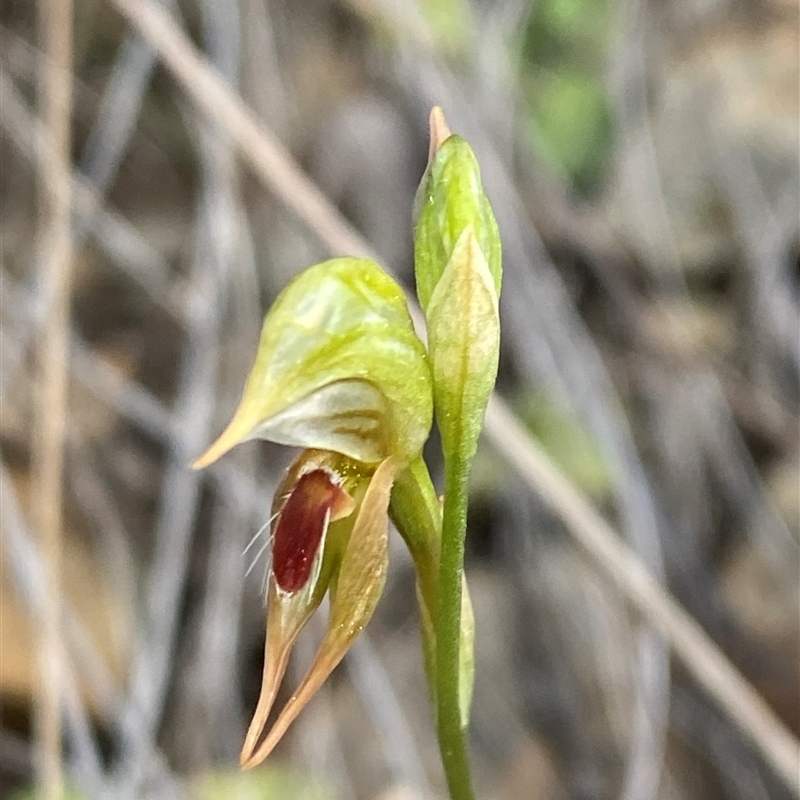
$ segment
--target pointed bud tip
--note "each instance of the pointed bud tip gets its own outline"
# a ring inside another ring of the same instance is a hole
[[[445,140],[451,136],[451,131],[445,117],[442,109],[438,106],[434,106],[431,111],[429,121],[430,139],[428,161],[430,163]]]
[[[252,751],[247,752],[243,750],[240,754],[239,762],[242,770],[249,770],[261,764],[266,757],[267,753],[262,757],[255,757]]]

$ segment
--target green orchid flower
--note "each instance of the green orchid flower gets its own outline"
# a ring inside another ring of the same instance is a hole
[[[371,617],[384,585],[387,566],[388,507],[395,476],[419,457],[432,423],[431,377],[425,348],[414,332],[402,289],[372,261],[342,257],[307,269],[282,292],[265,318],[256,359],[232,422],[193,466],[198,469],[210,465],[236,444],[258,438],[305,448],[284,477],[273,505],[272,558],[267,577],[267,633],[261,694],[241,754],[241,765],[250,769],[269,754],[291,723],[336,666]],[[326,633],[311,668],[269,730],[265,728],[296,637],[328,591],[330,595],[330,614]]]
[[[255,362],[230,424],[193,467],[207,467],[240,442],[259,438],[303,449],[278,487],[271,520],[272,556],[267,575],[267,629],[261,694],[240,755],[245,769],[261,763],[343,657],[373,613],[386,581],[389,516],[408,545],[415,565],[425,664],[434,703],[444,770],[452,798],[472,799],[466,736],[474,670],[474,621],[463,569],[469,472],[498,367],[501,254],[497,224],[483,188],[475,155],[464,140],[451,133],[440,110],[433,109],[429,161],[415,204],[415,266],[418,296],[427,322],[429,352],[416,336],[402,289],[372,261],[342,257],[306,269],[281,293],[265,319]],[[267,723],[295,641],[327,593],[331,607],[326,632],[310,669],[270,727]],[[442,500],[437,497],[421,452],[432,425],[434,408],[442,439],[446,483]]]

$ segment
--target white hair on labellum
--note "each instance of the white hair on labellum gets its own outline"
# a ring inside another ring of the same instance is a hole
[[[271,525],[281,512],[279,511],[274,514],[259,528],[243,551],[242,556],[243,558],[261,536]],[[272,543],[274,534],[271,532],[266,541],[259,549],[245,573],[246,578],[254,568],[262,556]],[[269,565],[269,560],[267,566]]]
[[[267,540],[262,546],[259,550],[248,568],[245,573],[245,579],[254,568],[264,553],[271,544],[272,542],[272,537],[270,536]]]

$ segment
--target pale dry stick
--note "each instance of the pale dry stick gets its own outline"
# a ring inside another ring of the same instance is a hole
[[[348,671],[352,671],[362,701],[378,733],[386,762],[397,786],[406,787],[420,797],[432,797],[432,791],[426,776],[421,756],[407,721],[400,698],[394,688],[382,660],[371,641],[368,632],[364,632],[355,642],[345,658]]]
[[[162,480],[161,499],[156,523],[154,552],[143,593],[142,629],[130,673],[130,690],[120,724],[120,740],[124,753],[116,773],[116,796],[120,800],[141,796],[143,782],[149,778],[150,766],[147,743],[137,739],[142,731],[154,742],[162,718],[176,644],[176,632],[201,488],[197,474],[188,470],[188,463],[208,439],[217,369],[217,347],[220,317],[215,282],[222,282],[224,276],[214,276],[205,255],[198,250],[193,268],[190,306],[187,316],[185,345],[179,368],[178,388],[168,445],[170,449]]]
[[[100,196],[105,197],[116,177],[132,136],[135,131],[143,100],[149,86],[156,59],[152,49],[137,36],[132,34],[126,37],[119,48],[109,77],[106,83],[93,126],[87,137],[80,160],[81,170]],[[174,0],[157,0],[171,11],[175,10],[176,4]],[[79,228],[76,236],[80,239],[85,230]]]
[[[296,758],[310,773],[330,776],[331,783],[336,786],[338,797],[356,797],[354,783],[341,740],[337,734],[333,692],[328,684],[322,686],[316,697],[316,702],[304,721],[305,731],[301,737]],[[329,618],[330,609],[329,598],[325,596],[320,606],[321,613],[309,619],[308,636],[300,637],[295,644],[294,654],[287,671],[290,685],[297,686],[303,678],[306,664],[311,663],[315,649],[314,642],[320,641],[324,635],[325,619]]]
[[[67,465],[66,488],[92,529],[93,543],[97,549],[108,575],[113,575],[114,595],[120,600],[112,607],[110,643],[115,652],[126,656],[132,651],[131,638],[136,629],[135,610],[138,606],[137,568],[133,547],[135,539],[128,530],[99,460],[86,431],[81,431],[78,425],[70,425],[67,441]]]
[[[73,170],[70,191],[71,211],[81,225],[86,225],[108,257],[146,292],[153,301],[169,313],[180,318],[183,312],[174,299],[176,293],[167,280],[170,270],[169,262],[149,244],[144,236],[126,219],[107,207],[93,185],[77,170]],[[31,112],[11,76],[0,64],[0,93],[2,100],[0,107],[0,127],[25,160],[32,163],[52,157],[52,145],[41,120]]]
[[[653,252],[662,254],[660,260],[669,273],[678,276],[677,286],[685,302],[690,302],[669,210],[666,202],[647,100],[647,60],[648,6],[640,0],[626,0],[621,7],[624,36],[619,63],[612,71],[612,88],[617,101],[622,137],[637,143],[626,148],[639,155],[639,161],[629,172],[635,209],[647,218],[647,224],[639,226],[646,246]],[[769,287],[778,285],[781,271],[782,240],[786,239],[754,172],[746,149],[725,160],[725,139],[715,128],[706,109],[715,105],[706,101],[702,107],[709,120],[707,126],[720,164],[730,164],[732,169],[723,188],[727,191],[737,230],[744,233],[744,248],[754,268],[755,302],[763,312],[755,315],[758,322],[771,327],[776,342],[781,346],[788,344],[789,356],[796,359],[800,352],[794,345],[797,338],[797,309],[790,291],[774,291],[778,304],[771,307],[766,299]],[[754,476],[752,491],[747,480],[738,483],[752,494],[753,506],[770,522],[763,531],[758,526],[748,525],[748,532],[758,531],[759,539],[770,538],[771,531],[778,531],[781,539],[788,540],[781,529],[786,528],[770,506],[747,448],[739,446],[739,459],[716,458],[715,462],[723,472],[732,463]],[[732,412],[725,394],[720,390],[701,392],[696,401],[699,412],[708,415],[712,421],[731,419]],[[714,427],[701,423],[698,428],[700,439],[707,439],[707,450],[712,456],[719,443],[741,444],[741,434],[731,427],[728,436],[712,437]],[[719,380],[714,370],[707,370],[694,382],[699,386],[718,388]],[[672,314],[662,309],[664,318],[676,340],[682,339]],[[667,293],[675,291],[674,281],[670,281]],[[755,249],[751,246],[755,239],[763,246]],[[744,209],[735,204],[741,197]],[[657,280],[663,283],[664,276],[656,274]],[[659,257],[644,261],[658,263]]]
[[[99,245],[111,260],[139,285],[157,305],[179,320],[184,319],[186,302],[178,288],[164,280],[169,271],[166,259],[149,245],[143,236],[127,219],[105,208],[91,184],[74,170],[70,197],[73,215],[93,217],[93,234]],[[73,332],[71,337],[70,366],[74,377],[117,409],[120,414],[157,439],[171,437],[172,413],[158,399],[126,376],[106,359],[93,350]],[[0,65],[0,127],[28,161],[51,152],[41,121],[31,114],[12,80]],[[22,322],[29,326],[12,342],[7,336],[4,340],[2,389],[13,383],[30,335],[44,313],[30,292],[0,270],[0,293],[10,316],[24,309]],[[209,472],[233,503],[251,509],[256,519],[263,513],[263,493],[243,471],[231,463],[219,463]]]
[[[689,290],[684,276],[674,228],[666,201],[648,105],[647,86],[647,64],[648,6],[641,0],[625,0],[621,7],[623,35],[619,64],[612,71],[612,89],[617,101],[622,137],[635,143],[625,148],[637,154],[639,159],[629,173],[633,206],[648,222],[638,226],[651,253],[661,253],[659,258],[645,259],[666,268],[669,274],[678,276],[678,282],[670,281],[667,293],[673,292],[677,286],[685,302],[690,303]],[[743,246],[754,268],[754,302],[761,313],[754,314],[757,323],[770,328],[775,341],[795,360],[800,354],[794,344],[797,339],[797,309],[791,291],[780,291],[782,252],[791,234],[783,230],[762,190],[745,147],[726,160],[726,139],[712,123],[708,108],[715,110],[715,104],[707,99],[702,107],[719,165],[731,165],[722,188],[728,194],[737,232],[743,233]],[[770,505],[746,447],[739,447],[740,456],[735,462],[726,457],[714,459],[722,472],[735,463],[755,477],[752,494],[753,506],[770,522],[763,531],[756,525],[747,525],[748,532],[758,531],[758,539],[773,538],[771,534],[785,528]],[[706,414],[714,421],[731,419],[732,412],[723,391],[705,391],[695,400],[699,412]],[[730,436],[716,437],[709,435],[709,426],[701,423],[698,430],[712,457],[719,443],[741,443],[741,434],[730,426]],[[719,381],[714,370],[706,369],[695,382],[700,387],[718,387]],[[671,313],[662,309],[664,319],[676,340],[681,341],[681,333]],[[751,489],[746,480],[738,482],[746,491]],[[770,288],[775,289],[771,294],[777,304],[769,304]],[[655,274],[656,280],[663,284],[664,274]]]
[[[178,697],[176,713],[192,723],[193,735],[182,746],[194,763],[207,764],[220,757],[232,761],[237,757],[242,713],[236,666],[239,651],[240,621],[245,583],[242,579],[241,538],[249,526],[249,513],[223,495],[216,498],[212,519],[212,535],[202,600],[189,625],[192,637],[188,660]],[[233,273],[239,266],[237,248],[244,211],[241,206],[236,152],[229,139],[189,104],[182,104],[181,112],[187,129],[193,136],[200,167],[200,200],[197,215],[197,228],[205,232],[196,247],[202,248],[219,279],[220,313],[222,318],[232,289]],[[241,27],[237,3],[219,3],[215,0],[200,0],[203,39],[212,62],[232,87],[239,86],[240,36]],[[221,380],[217,387],[218,395],[226,375],[224,354],[220,360]],[[257,337],[258,313],[249,315],[254,329],[250,334]],[[229,327],[234,330],[245,321],[237,319]],[[145,43],[155,63],[157,55]],[[230,333],[226,330],[220,345]]]
[[[629,159],[622,163],[621,177],[625,184],[630,200],[627,211],[635,220],[635,230],[639,238],[638,244],[646,256],[642,261],[656,283],[666,293],[672,290],[675,281],[683,294],[686,287],[676,238],[665,194],[648,104],[649,58],[652,52],[648,47],[647,36],[656,28],[648,18],[649,7],[641,0],[625,0],[618,5],[620,34],[616,58],[611,66],[609,82],[612,98],[615,102],[622,146],[621,150]]]
[[[262,0],[240,0],[243,35],[242,92],[257,118],[270,120],[272,129],[279,132],[286,129],[289,91],[283,80],[279,67],[276,30],[273,21],[274,9]]]
[[[751,275],[753,316],[758,325],[756,346],[762,348],[772,343],[776,350],[786,355],[796,366],[800,366],[800,350],[797,346],[798,336],[798,311],[795,292],[790,288],[791,264],[790,243],[796,235],[796,205],[787,215],[789,224],[781,221],[779,215],[766,195],[754,163],[750,146],[744,143],[737,145],[729,141],[728,132],[720,130],[722,126],[713,122],[711,114],[707,114],[706,125],[714,154],[714,179],[727,199],[737,237],[741,241]]]
[[[199,452],[211,421],[219,363],[217,356],[223,309],[233,258],[234,235],[231,217],[234,204],[234,153],[231,148],[226,158],[222,133],[201,117],[199,127],[202,183],[194,258],[191,279],[193,291],[186,319],[186,341],[180,369],[181,377],[173,421],[176,436],[170,442],[172,452],[162,482],[162,501],[156,532],[156,548],[145,593],[146,627],[140,641],[144,645],[136,658],[132,675],[131,708],[142,714],[154,738],[162,714],[173,657],[175,635],[183,583],[188,569],[190,546],[201,486],[198,474],[186,471],[193,452]],[[140,748],[130,750],[119,772],[121,797],[139,796],[137,783],[146,773],[147,752]]]
[[[167,261],[148,244],[144,238],[128,221],[102,206],[100,197],[90,184],[77,170],[73,170],[69,196],[72,214],[89,230],[110,260],[146,291],[155,303],[177,318],[182,319],[184,309],[178,304],[176,287],[168,282],[169,266]],[[25,159],[33,164],[53,158],[53,148],[42,121],[33,115],[5,69],[0,65],[0,128]],[[16,351],[12,356],[11,368],[4,364],[4,379],[0,389],[0,399],[4,398],[9,388],[15,385],[28,345],[46,312],[46,297],[42,296],[34,303],[30,303],[30,314],[26,327],[15,343]],[[34,261],[40,263],[44,254],[40,254]]]
[[[85,343],[78,342],[77,337],[73,334],[73,375],[88,389],[116,409],[119,414],[155,439],[168,441],[174,434],[174,416],[161,400],[124,374],[104,357],[91,350]],[[226,495],[229,501],[241,509],[246,509],[254,521],[260,521],[264,514],[266,492],[240,467],[231,461],[213,465],[209,473],[221,492]]]
[[[690,688],[686,687],[675,693],[671,717],[674,731],[688,746],[705,749],[716,764],[724,796],[745,798],[749,800],[772,800],[774,793],[769,791],[764,780],[765,776],[755,755],[721,716]]]
[[[158,440],[168,440],[173,436],[174,415],[160,400],[126,375],[106,358],[93,350],[73,331],[71,335],[70,360],[69,364],[72,377],[112,407],[141,431]],[[254,522],[260,521],[264,513],[264,497],[268,495],[245,471],[231,461],[214,464],[209,473],[221,492],[228,496],[229,502],[249,512]],[[0,295],[3,299],[3,309],[9,319],[17,311],[22,316],[30,316],[34,302],[26,290],[0,270]],[[12,337],[1,336],[2,348],[0,352],[1,373],[11,359],[7,352]]]
[[[128,149],[136,128],[142,101],[148,89],[156,57],[151,48],[135,33],[131,33],[120,45],[101,96],[73,75],[73,104],[79,115],[81,110],[97,108],[92,125],[78,160],[80,164],[79,173],[84,181],[88,182],[97,194],[104,198],[116,179],[119,167]],[[17,33],[0,25],[0,52],[9,71],[17,81],[26,79],[34,69],[35,62],[39,60],[38,48]],[[88,218],[73,220],[73,238],[75,247],[79,247],[85,236]],[[175,0],[158,0],[172,12],[176,10]]]
[[[660,645],[651,631],[644,629],[636,637],[636,659],[640,666],[635,684],[635,698],[628,749],[629,754],[620,792],[620,800],[638,800],[658,797],[667,746],[671,684],[668,651]],[[630,210],[644,217],[642,228],[645,234],[650,230],[658,246],[651,253],[653,263],[658,264],[660,252],[667,252],[669,262],[675,265],[676,248],[662,190],[646,106],[646,66],[644,58],[643,22],[646,9],[645,0],[622,0],[617,5],[629,10],[635,20],[622,53],[632,51],[628,60],[629,74],[623,96],[640,110],[641,133],[632,150],[638,154],[643,169],[635,172],[637,189],[651,188],[650,192],[641,192],[639,198],[642,202]],[[662,543],[656,533],[655,540],[658,550],[657,564],[652,558],[643,562],[662,581],[664,574]],[[647,529],[622,528],[633,541],[643,541]],[[646,673],[645,664],[651,664],[650,681],[640,680]],[[641,208],[645,200],[649,201],[646,211]],[[629,138],[632,132],[625,128]],[[679,265],[674,270],[680,274]],[[649,267],[651,259],[645,259]]]
[[[494,396],[487,411],[486,432],[490,440],[566,525],[572,536],[591,554],[597,564],[610,575],[622,593],[664,637],[694,677],[754,745],[796,796],[800,797],[800,747],[797,740],[699,626],[653,576],[588,502],[565,480],[499,398]],[[256,120],[240,99],[226,87],[171,19],[149,0],[109,0],[157,51],[187,93],[236,142],[255,173],[292,210],[333,253],[351,253],[375,258],[371,248],[312,184],[281,145]]]
[[[70,163],[70,127],[72,76],[72,0],[42,0],[39,4],[39,23],[45,57],[41,65],[41,93],[42,117],[53,144],[52,151],[40,160],[42,240],[44,244],[41,284],[46,294],[47,311],[37,350],[36,405],[33,448],[34,495],[37,499],[33,511],[45,558],[46,577],[40,648],[42,664],[40,696],[37,723],[40,749],[37,768],[41,796],[47,800],[60,800],[64,793],[61,745],[61,710],[63,658],[60,625],[60,593],[63,449],[66,416],[68,325],[71,278]]]

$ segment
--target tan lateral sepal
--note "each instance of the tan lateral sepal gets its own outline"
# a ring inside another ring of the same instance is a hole
[[[257,706],[247,732],[240,756],[240,764],[244,766],[251,757],[263,733],[276,696],[287,667],[292,647],[300,631],[306,624],[319,604],[319,600],[312,591],[292,597],[282,592],[271,576],[268,591],[268,609],[267,632],[261,690]],[[306,595],[305,599],[299,595]]]
[[[251,737],[256,721],[254,717],[242,754],[241,765],[247,769],[255,767],[265,759],[278,743],[290,725],[338,664],[371,617],[384,586],[387,571],[388,541],[388,507],[391,489],[398,466],[396,459],[390,458],[381,462],[370,481],[344,554],[332,597],[330,615],[326,634],[309,671],[280,714],[272,728],[254,752],[252,748],[259,736],[269,710],[259,720],[261,725]]]

